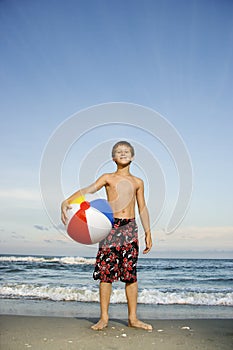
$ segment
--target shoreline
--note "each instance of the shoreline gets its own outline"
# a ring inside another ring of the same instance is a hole
[[[15,299],[0,299],[0,315],[30,316],[63,317],[71,318],[74,317],[84,318],[93,317],[99,318],[100,307],[99,302],[76,302],[72,301],[68,302],[41,300]],[[176,305],[178,304],[166,305],[138,304],[137,309],[139,318],[143,318],[155,320],[160,319],[233,319],[232,307],[226,306],[188,305]],[[109,310],[109,317],[115,319],[127,319],[127,303],[122,303],[118,304],[110,303]]]
[[[111,319],[107,328],[101,331],[94,331],[89,327],[99,319],[93,317],[85,318],[76,318],[53,317],[0,315],[1,343],[1,349],[6,350],[33,348],[36,349],[71,349],[69,350],[78,349],[101,349],[105,350],[114,349],[139,349],[144,348],[148,349],[173,350],[192,350],[196,349],[203,350],[230,350],[233,346],[233,319],[203,319],[161,320],[143,320],[152,324],[153,328],[153,332],[127,327],[127,320]]]

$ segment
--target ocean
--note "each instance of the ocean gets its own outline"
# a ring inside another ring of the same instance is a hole
[[[0,314],[40,315],[76,317],[99,317],[99,303],[98,282],[93,280],[92,276],[95,258],[81,257],[38,256],[0,255]],[[233,276],[232,272],[233,264],[233,259],[166,259],[140,258],[138,262],[138,282],[139,286],[138,301],[138,309],[139,317],[153,318],[233,318]],[[113,287],[110,308],[110,317],[121,318],[127,318],[127,308],[123,282],[114,282]]]

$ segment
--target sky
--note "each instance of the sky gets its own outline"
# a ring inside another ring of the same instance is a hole
[[[81,185],[86,185],[103,172],[115,170],[110,154],[111,145],[120,138],[129,139],[136,147],[136,157],[132,170],[145,180],[145,192],[152,218],[153,249],[148,257],[233,258],[232,180],[233,176],[232,152],[233,70],[233,2],[229,0],[198,0],[112,1],[38,0],[1,0],[0,5],[0,67],[1,93],[0,115],[1,119],[0,254],[31,254],[95,256],[96,246],[87,247],[69,239],[58,224],[51,221],[41,197],[40,173],[43,157],[54,134],[78,115],[77,139],[65,155],[60,175],[64,197],[69,195]],[[165,146],[148,132],[156,127],[154,118],[145,120],[145,130],[138,130],[136,121],[129,126],[123,125],[123,119],[127,123],[127,116],[109,115],[109,125],[101,125],[101,116],[97,113],[90,122],[86,118],[82,118],[84,111],[108,104],[113,102],[141,106],[160,115],[182,140],[190,157],[193,171],[193,183],[192,196],[184,219],[172,234],[167,234],[164,229],[176,201],[179,184],[175,163]],[[55,201],[54,207],[58,217],[61,205]],[[91,126],[99,123],[100,127],[91,131]],[[163,184],[167,188],[163,204]],[[89,157],[97,160],[90,167]],[[88,131],[79,138],[81,129]]]

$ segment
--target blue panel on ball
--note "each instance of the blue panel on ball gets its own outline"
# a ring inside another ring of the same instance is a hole
[[[114,221],[112,209],[107,200],[103,199],[97,199],[90,202],[91,207],[92,207],[98,210],[104,214],[110,220],[113,226]]]

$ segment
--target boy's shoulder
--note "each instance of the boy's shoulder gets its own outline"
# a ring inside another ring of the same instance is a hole
[[[104,173],[99,177],[105,180],[106,181],[115,175],[113,174],[115,173]]]
[[[138,185],[143,185],[144,183],[144,181],[140,178],[133,175],[134,180],[136,181]]]

